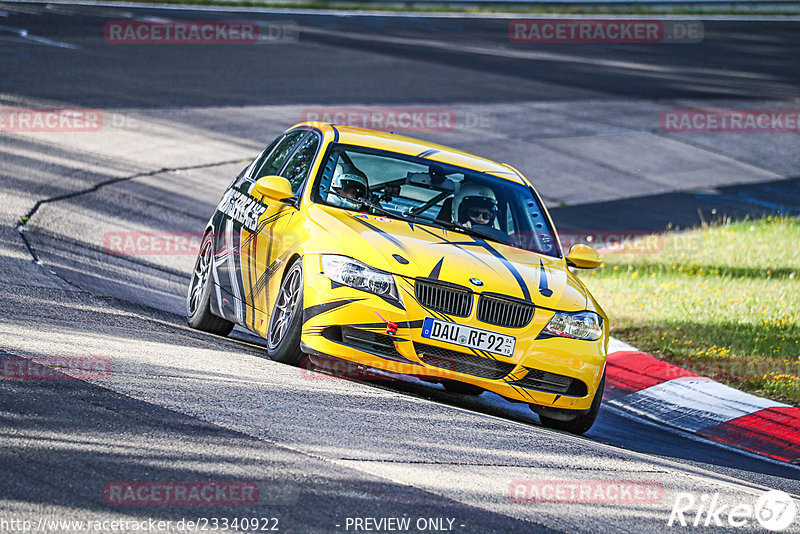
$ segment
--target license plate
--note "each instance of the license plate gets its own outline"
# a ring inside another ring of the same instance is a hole
[[[485,351],[509,357],[513,355],[516,339],[512,336],[506,335],[427,317],[424,321],[422,331],[422,337],[445,342],[461,346]]]

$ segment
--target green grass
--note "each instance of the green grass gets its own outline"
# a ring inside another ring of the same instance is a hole
[[[768,217],[760,220],[720,223],[686,232],[665,234],[656,246],[639,246],[646,254],[603,254],[604,264],[594,271],[578,273],[610,317],[612,335],[662,359],[749,392],[800,406],[800,276],[800,219]]]

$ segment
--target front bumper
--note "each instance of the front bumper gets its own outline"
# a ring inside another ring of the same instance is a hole
[[[402,303],[398,305],[366,292],[334,284],[320,272],[319,255],[305,256],[304,322],[302,332],[303,349],[311,354],[331,356],[393,373],[412,375],[428,380],[454,380],[475,385],[511,400],[555,408],[582,411],[589,410],[605,366],[608,332],[604,323],[604,334],[598,341],[586,341],[556,337],[544,339],[535,339],[553,315],[553,311],[537,307],[530,323],[523,328],[505,328],[478,322],[473,305],[471,317],[451,319],[461,324],[514,336],[517,340],[513,355],[509,357],[494,354],[491,358],[484,358],[463,347],[421,337],[424,318],[434,316],[418,303],[415,297],[413,281],[395,276]],[[396,334],[389,334],[384,320],[398,324]]]

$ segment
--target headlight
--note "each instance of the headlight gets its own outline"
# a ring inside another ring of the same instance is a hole
[[[594,312],[586,311],[575,313],[556,312],[543,331],[544,334],[555,336],[595,341],[602,336],[602,318]]]
[[[334,255],[322,255],[322,262],[323,273],[331,280],[350,287],[376,294],[383,297],[398,299],[396,287],[392,275],[388,273],[375,269],[349,257]]]

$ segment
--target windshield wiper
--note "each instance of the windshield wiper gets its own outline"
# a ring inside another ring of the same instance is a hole
[[[386,209],[371,200],[360,197],[355,199],[338,193],[332,189],[328,189],[328,194],[332,194],[347,201],[356,202],[371,209],[378,211],[393,218],[404,219],[400,214]]]
[[[449,229],[463,232],[468,234],[490,239],[495,240],[497,239],[477,230],[471,228],[461,223],[453,221],[442,220],[420,214],[413,214],[408,212],[403,215],[428,221],[445,229]]]
[[[404,219],[402,214],[392,211],[382,207],[378,203],[368,199],[360,198],[356,200],[366,206],[374,210],[382,213],[393,218]]]

